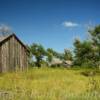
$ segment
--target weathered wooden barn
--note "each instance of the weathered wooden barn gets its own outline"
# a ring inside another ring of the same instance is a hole
[[[21,70],[21,71],[25,69],[27,69],[28,65],[28,54],[29,52],[27,48],[18,38],[15,34],[10,34],[12,35],[4,36],[0,36],[0,72],[8,72],[12,71]]]

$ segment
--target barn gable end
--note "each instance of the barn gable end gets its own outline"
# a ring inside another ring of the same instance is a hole
[[[12,34],[8,36],[1,41],[0,42],[0,72],[6,72],[10,71],[23,70],[27,69],[28,65],[28,52],[29,52],[25,45],[19,40],[15,34]]]

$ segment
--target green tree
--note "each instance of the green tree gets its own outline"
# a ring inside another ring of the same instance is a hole
[[[96,46],[100,47],[100,25],[96,26],[94,29],[90,29],[89,32],[90,36],[91,34],[91,39],[92,39],[95,45]]]
[[[40,44],[33,43],[30,47],[30,50],[33,56],[35,56],[36,61],[36,65],[39,67],[41,67],[41,63],[43,59],[43,58],[46,54],[46,52],[43,46]]]
[[[48,48],[47,51],[47,61],[50,62],[52,61],[53,57],[60,58],[58,59],[63,59],[63,54],[61,53],[59,53],[51,48]]]
[[[98,66],[96,67],[100,66],[100,25],[97,26],[89,30],[90,37],[89,40],[85,40],[82,42],[78,39],[75,40],[74,45],[75,49],[74,50],[75,55],[74,60],[75,64],[80,65],[84,65],[85,64],[89,66]]]
[[[74,47],[75,47],[74,51],[75,55],[74,60],[74,64],[81,66],[94,66],[97,64],[95,63],[97,59],[97,53],[98,49],[94,47],[93,42],[91,41],[85,40],[82,42],[78,39],[76,39],[74,43]]]
[[[47,51],[47,61],[50,62],[52,61],[53,55],[54,52],[52,48],[48,48]]]
[[[72,53],[69,49],[65,49],[64,51],[63,58],[64,56],[64,60],[72,60]]]
[[[99,67],[100,65],[100,25],[99,25],[94,28],[90,30],[89,31],[90,36],[91,34],[91,39],[93,42],[94,47],[96,50],[96,56],[97,54],[96,58],[96,62],[98,65]]]

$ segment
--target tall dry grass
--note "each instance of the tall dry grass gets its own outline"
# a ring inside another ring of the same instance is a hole
[[[77,70],[61,68],[54,68],[56,69],[50,68],[32,68],[34,69],[30,69],[26,72],[8,73],[4,74],[0,74],[0,100],[99,100],[100,98],[100,93],[99,95],[100,89],[100,76],[98,75],[91,77],[87,77],[80,74],[82,70]]]

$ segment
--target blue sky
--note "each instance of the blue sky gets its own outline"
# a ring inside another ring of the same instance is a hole
[[[100,0],[0,0],[0,24],[4,24],[9,25],[12,29],[22,41],[26,44],[30,44],[34,42],[36,43],[40,43],[46,48],[50,47],[59,52],[63,52],[64,48],[68,48],[72,49],[73,47],[73,42],[75,37],[80,37],[81,41],[82,40],[87,38],[87,32],[88,26],[94,25],[94,26],[99,24],[100,22]]]

